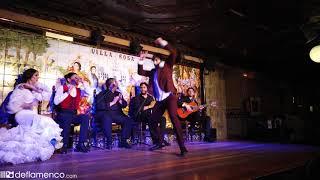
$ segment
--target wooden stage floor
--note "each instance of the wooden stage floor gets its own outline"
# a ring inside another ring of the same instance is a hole
[[[243,141],[219,141],[221,142],[209,143],[199,142],[187,143],[187,148],[190,150],[186,157],[179,157],[175,154],[179,152],[178,148],[175,144],[162,150],[151,152],[147,150],[147,146],[135,146],[132,150],[114,148],[113,150],[103,150],[93,149],[88,154],[71,152],[65,155],[55,154],[51,159],[44,162],[38,162],[16,165],[10,165],[0,166],[1,171],[12,171],[49,172],[62,172],[68,174],[76,174],[79,179],[89,179],[93,180],[108,179],[163,179],[167,180],[172,179],[192,179],[196,180],[201,179],[249,179],[292,168],[303,165],[307,161],[315,157],[320,155],[320,147],[315,147],[302,145],[262,143]]]

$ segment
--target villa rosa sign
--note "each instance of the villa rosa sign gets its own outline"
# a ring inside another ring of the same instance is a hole
[[[105,57],[119,59],[119,60],[123,60],[136,61],[134,60],[138,57],[134,56],[133,56],[125,54],[109,51],[108,50],[98,49],[92,48],[91,51],[92,55],[104,56]]]

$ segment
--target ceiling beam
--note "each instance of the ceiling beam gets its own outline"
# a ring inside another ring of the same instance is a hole
[[[49,31],[60,32],[65,33],[70,35],[74,35],[86,38],[90,38],[91,32],[91,31],[75,27],[46,20],[41,19],[34,17],[16,13],[8,10],[0,9],[0,20],[2,21],[6,21],[12,23],[19,23],[31,25]],[[128,40],[112,36],[104,35],[105,39],[104,40],[105,42],[112,43],[124,46],[129,47],[130,43],[130,41]],[[166,50],[161,48],[154,47],[149,45],[141,44],[144,50],[165,55],[169,55],[169,51]],[[184,59],[191,61],[193,61],[199,63],[203,63],[203,60],[200,58],[187,55],[184,55]]]

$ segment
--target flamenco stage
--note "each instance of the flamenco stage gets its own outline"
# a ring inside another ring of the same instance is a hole
[[[167,179],[250,179],[263,176],[277,172],[303,166],[307,161],[320,155],[320,147],[315,147],[303,145],[260,143],[244,141],[222,141],[214,143],[194,142],[187,143],[189,153],[184,158],[176,156],[178,149],[175,144],[162,150],[151,152],[146,150],[148,147],[143,145],[135,146],[131,150],[114,148],[113,150],[107,150],[93,149],[87,154],[72,152],[64,155],[60,154],[55,154],[51,159],[44,162],[39,162],[16,165],[10,165],[0,166],[1,171],[16,171],[48,172],[62,172],[68,174],[76,174],[78,179],[85,179]]]

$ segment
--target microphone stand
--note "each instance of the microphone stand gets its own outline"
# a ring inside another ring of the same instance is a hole
[[[144,141],[142,141],[143,131],[143,123],[141,119],[139,125],[140,123],[140,125],[139,129],[140,133],[138,140],[139,141],[135,144],[143,145],[141,144],[149,146],[151,145],[149,144]],[[138,110],[134,116],[137,120],[138,115],[142,109],[143,106],[144,108],[144,104],[146,100],[145,98],[144,100],[138,109]]]
[[[95,120],[96,108],[96,89],[94,89],[93,94],[93,101],[91,109],[92,110],[88,112],[91,112],[91,116],[90,131],[90,136],[91,134],[90,140],[90,142],[92,138],[93,142],[91,142],[88,144],[92,147],[96,148],[103,149],[102,147],[98,146],[97,145],[97,131],[98,131]],[[105,137],[103,137],[103,141],[105,145]]]

